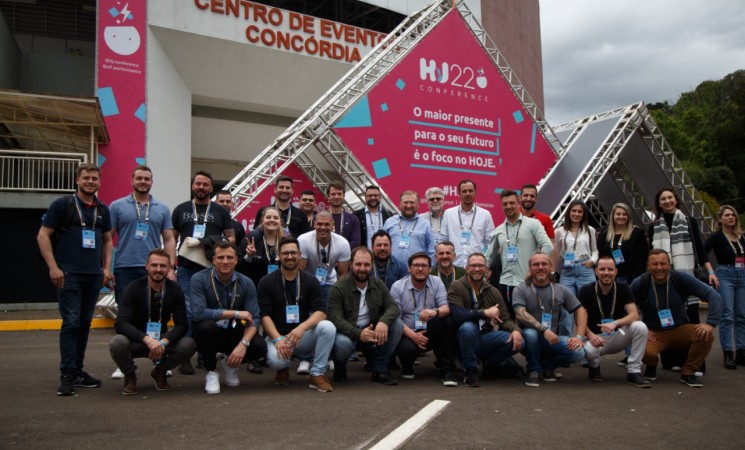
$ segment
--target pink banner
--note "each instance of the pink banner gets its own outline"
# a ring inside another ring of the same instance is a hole
[[[457,11],[453,11],[402,60],[359,102],[335,126],[335,132],[395,202],[403,190],[412,189],[420,194],[422,211],[426,211],[425,190],[436,185],[444,190],[447,207],[458,204],[457,186],[460,180],[469,179],[477,184],[477,204],[491,210],[496,224],[503,220],[498,193],[505,189],[519,189],[524,183],[536,183],[544,176],[555,160],[555,154],[527,112]]]
[[[98,163],[102,170],[102,183],[99,195],[104,202],[108,203],[131,192],[131,173],[136,165],[145,163],[146,111],[146,44],[146,0],[127,1],[98,0],[97,93],[110,137],[110,143],[99,148]]]

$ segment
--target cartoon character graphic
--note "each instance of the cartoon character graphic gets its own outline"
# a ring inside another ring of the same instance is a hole
[[[477,72],[478,76],[476,79],[477,84],[481,89],[486,88],[487,84],[487,78],[488,77],[484,76],[485,72],[483,68],[479,68]]]
[[[140,48],[141,40],[139,33],[135,27],[129,26],[107,26],[104,30],[104,39],[108,47],[114,52],[121,55],[126,56],[133,54]],[[132,13],[128,10],[129,2],[120,11],[113,7],[109,13],[116,18],[116,23],[120,24],[133,19]]]

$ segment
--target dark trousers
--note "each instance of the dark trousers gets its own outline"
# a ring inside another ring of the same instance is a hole
[[[137,368],[134,362],[134,358],[148,358],[150,352],[148,347],[144,343],[131,341],[127,336],[116,334],[110,342],[110,353],[113,360],[124,374],[128,374],[135,373]],[[192,338],[184,337],[177,341],[169,344],[166,348],[163,357],[159,360],[154,362],[163,370],[170,370],[186,361],[188,361],[196,351],[196,343]]]
[[[62,321],[59,340],[61,359],[60,370],[62,375],[69,376],[76,376],[82,371],[91,323],[101,287],[102,279],[102,274],[83,274],[65,273],[64,286],[58,292],[59,311]]]
[[[199,353],[203,356],[205,369],[209,371],[214,371],[217,363],[216,356],[219,351],[229,355],[240,342],[243,337],[245,329],[244,324],[238,323],[233,328],[232,324],[227,328],[218,327],[214,320],[205,320],[191,325]],[[244,357],[242,363],[259,359],[266,356],[267,350],[267,346],[265,340],[261,338],[258,333],[253,337]]]
[[[450,317],[443,318],[434,318],[427,322],[427,330],[426,335],[428,339],[426,350],[433,350],[436,358],[436,366],[443,372],[450,372],[455,370],[455,360],[457,348],[457,339],[454,325]],[[397,349],[397,354],[401,362],[402,366],[406,371],[411,372],[415,361],[423,351],[409,338],[403,335]]]
[[[512,319],[515,320],[515,314],[514,309],[512,303],[512,294],[515,286],[510,286],[503,284],[499,284],[498,289],[504,300],[508,308],[508,310]]]

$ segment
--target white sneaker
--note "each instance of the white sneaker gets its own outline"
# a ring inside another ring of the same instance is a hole
[[[335,365],[333,360],[329,360],[328,363],[328,370],[330,371],[334,371],[335,369]]]
[[[229,367],[227,363],[227,359],[223,359],[221,362],[225,376],[225,381],[224,381],[226,385],[232,387],[236,387],[240,385],[240,382],[238,374],[238,368],[233,368]]]
[[[300,375],[308,375],[311,367],[310,361],[300,361],[299,366],[298,364],[297,374]]]
[[[113,379],[123,379],[124,377],[124,375],[118,367],[112,374],[111,377]]]
[[[166,376],[168,377],[172,377],[173,375],[173,374],[172,370],[167,370],[166,372]]]
[[[704,375],[704,373],[700,371],[696,371],[698,372],[695,372],[695,376],[698,377],[703,377]]]
[[[219,374],[214,371],[208,371],[206,377],[205,390],[207,394],[220,394],[220,387]]]

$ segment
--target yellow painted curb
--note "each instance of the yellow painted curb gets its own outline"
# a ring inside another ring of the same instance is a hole
[[[47,320],[16,320],[0,321],[0,331],[20,331],[43,330],[59,330],[61,327],[62,319],[49,319]],[[114,328],[114,319],[102,318],[94,318],[91,324],[91,328],[95,329]]]

